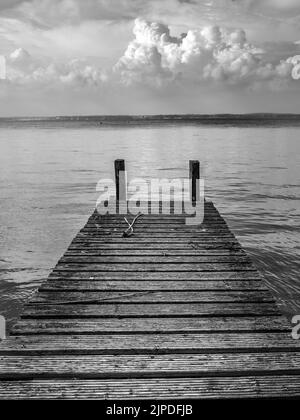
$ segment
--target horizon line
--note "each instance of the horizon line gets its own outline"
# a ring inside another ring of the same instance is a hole
[[[0,120],[4,120],[13,119],[17,120],[50,119],[54,119],[87,118],[141,118],[145,119],[150,118],[169,118],[173,117],[182,118],[186,117],[193,118],[200,118],[223,117],[230,117],[234,118],[239,117],[270,117],[274,116],[289,117],[300,117],[300,113],[293,113],[259,112],[254,113],[208,113],[210,114],[202,113],[176,113],[168,114],[170,113],[152,114],[80,114],[58,115],[44,115],[40,116],[36,115],[32,116],[0,116]]]

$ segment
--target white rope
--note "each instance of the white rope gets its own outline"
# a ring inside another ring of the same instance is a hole
[[[133,220],[131,224],[128,221],[126,217],[124,217],[124,219],[128,225],[128,227],[123,233],[123,237],[129,237],[133,235],[134,234],[133,227],[136,221],[142,214],[143,213],[139,213]]]

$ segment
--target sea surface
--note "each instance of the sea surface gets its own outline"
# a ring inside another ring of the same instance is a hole
[[[300,280],[299,276],[300,230],[300,117],[280,118],[275,116],[240,118],[224,116],[218,118],[206,117],[159,117],[149,118],[111,117],[35,119],[0,119],[0,314],[5,316],[11,324],[20,314],[23,305],[49,273],[94,209],[98,194],[96,190],[97,182],[103,178],[113,178],[113,161],[117,158],[125,158],[129,180],[135,177],[178,178],[188,177],[188,159],[200,159],[205,182],[206,196],[214,202],[241,243],[252,257],[254,262],[285,312],[290,316],[300,313]]]

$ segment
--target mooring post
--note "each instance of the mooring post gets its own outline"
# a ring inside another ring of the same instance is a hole
[[[1,314],[0,316],[0,341],[5,339],[6,337],[6,320]]]
[[[189,168],[190,188],[190,198],[192,202],[195,202],[199,200],[199,190],[200,170],[200,164],[198,160],[190,160],[189,163]]]
[[[127,199],[127,184],[125,168],[125,161],[122,159],[118,159],[114,161],[115,170],[115,174],[116,194],[116,201],[118,202],[120,201],[125,202]]]

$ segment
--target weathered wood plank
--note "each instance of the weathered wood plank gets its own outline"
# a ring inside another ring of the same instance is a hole
[[[201,232],[206,228],[211,229],[228,229],[228,225],[227,222],[219,218],[208,218],[204,221],[202,223],[198,223],[194,225],[189,225],[185,223],[173,223],[173,221],[169,221],[165,220],[164,223],[158,223],[159,221],[157,219],[156,223],[143,221],[144,220],[140,217],[136,222],[134,226],[140,230],[144,229],[153,230],[164,230],[173,229],[178,232],[182,231],[186,231],[188,232],[192,231]],[[88,230],[107,229],[124,229],[124,227],[128,226],[124,219],[122,220],[112,220],[104,222],[100,220],[99,222],[89,222],[82,227],[82,230]]]
[[[185,241],[181,242],[174,241],[165,243],[157,242],[134,242],[132,240],[125,242],[125,241],[114,243],[105,241],[94,244],[95,243],[86,242],[72,243],[69,247],[67,252],[74,252],[82,250],[98,251],[98,250],[106,252],[113,250],[113,252],[124,251],[130,252],[132,250],[136,250],[160,252],[169,252],[174,251],[183,252],[196,251],[200,253],[205,252],[244,252],[239,244],[235,242],[222,241],[209,243],[189,242]]]
[[[179,222],[185,224],[186,219],[190,217],[191,218],[195,217],[195,215],[179,214],[181,213],[167,215],[160,212],[160,213],[154,214],[149,214],[143,213],[140,217],[141,222],[161,221],[174,222]],[[123,221],[125,216],[129,220],[131,220],[136,216],[132,214],[117,214],[119,213],[113,214],[114,213],[105,215],[95,214],[89,217],[87,223],[100,222],[121,221]],[[209,219],[224,220],[218,211],[211,209],[204,209],[204,221]],[[160,211],[162,208],[160,206]]]
[[[11,334],[22,335],[34,334],[51,335],[101,334],[124,333],[128,334],[145,333],[175,334],[195,332],[195,333],[256,332],[264,333],[267,332],[290,332],[291,326],[283,316],[277,316],[227,317],[216,317],[212,317],[184,318],[185,317],[171,318],[122,318],[121,323],[119,318],[83,319],[24,319],[17,322],[11,330]]]
[[[207,232],[230,231],[229,227],[225,221],[216,221],[210,220],[203,224],[193,225],[189,225],[169,222],[161,223],[147,223],[141,224],[136,222],[134,230],[138,229],[138,231],[158,231],[156,232],[172,230],[176,232],[181,232],[203,234]],[[79,232],[90,232],[102,230],[115,230],[120,231],[129,226],[124,222],[119,222],[115,222],[107,223],[90,223],[83,226]]]
[[[250,263],[245,262],[246,263],[192,263],[188,264],[174,263],[165,264],[147,263],[142,264],[134,263],[110,264],[100,263],[96,264],[90,263],[84,263],[80,264],[76,263],[60,263],[55,267],[54,271],[94,271],[98,272],[102,271],[111,272],[164,272],[164,271],[173,272],[210,271],[256,271],[255,267]]]
[[[158,265],[161,264],[186,264],[193,263],[191,264],[205,263],[209,264],[214,263],[250,263],[251,261],[249,257],[244,255],[235,255],[210,256],[201,256],[197,255],[189,256],[178,256],[168,255],[158,256],[136,255],[132,256],[128,255],[123,256],[117,255],[109,255],[91,256],[87,255],[81,256],[64,256],[59,260],[58,264],[108,264],[144,264],[153,263]]]
[[[168,303],[191,303],[230,302],[245,302],[249,303],[274,302],[274,299],[269,291],[250,291],[246,292],[242,291],[237,292],[229,291],[213,291],[209,292],[201,291],[195,291],[191,292],[183,291],[175,291],[171,292],[163,291],[139,291],[133,292],[127,291],[104,291],[82,292],[59,291],[55,292],[37,292],[30,300],[30,304],[39,303],[46,303],[50,304],[54,303],[63,304],[90,304],[113,303],[157,303],[161,302]]]
[[[181,228],[188,227],[186,223],[187,218],[181,216],[177,217],[173,215],[168,217],[159,215],[154,215],[150,216],[140,216],[137,220],[135,226],[147,226],[155,228],[155,226],[159,226],[163,227],[169,225],[177,228]],[[118,226],[127,226],[123,216],[109,216],[107,217],[101,217],[88,220],[84,227],[95,227],[101,225],[106,226],[111,225],[111,227]],[[219,215],[215,214],[206,214],[202,222],[194,225],[196,229],[206,224],[219,224],[219,223],[227,225],[226,220]],[[134,216],[126,216],[127,220],[129,221],[133,220]]]
[[[211,334],[198,334],[194,333],[184,334],[122,334],[55,336],[40,335],[11,337],[4,341],[0,348],[0,355],[39,355],[54,354],[58,355],[77,354],[150,354],[181,353],[185,354],[194,353],[230,353],[241,352],[250,353],[279,352],[290,352],[299,351],[300,345],[299,340],[293,340],[289,333],[217,333]]]
[[[291,338],[291,327],[285,318],[281,316],[272,296],[261,281],[259,274],[213,204],[205,202],[205,222],[197,226],[185,226],[185,215],[144,215],[137,221],[133,238],[123,238],[122,233],[127,226],[122,215],[99,216],[95,211],[68,249],[39,291],[25,307],[22,318],[12,329],[12,335],[0,345],[0,398],[54,396],[125,398],[154,398],[191,397],[274,396],[294,396],[300,394],[300,342]]]
[[[181,223],[185,223],[186,219],[195,217],[195,211],[193,208],[193,214],[185,212],[178,208],[175,212],[171,206],[171,212],[172,213],[168,214],[169,206],[159,206],[159,208],[155,213],[155,209],[152,208],[153,212],[145,212],[141,211],[141,215],[140,218],[142,222],[146,222],[154,220],[165,221],[180,221]],[[131,214],[131,212],[125,213],[111,213],[103,215],[96,213],[89,217],[87,223],[97,222],[108,221],[112,220],[123,221],[125,216],[128,220],[132,220],[136,214]],[[216,219],[225,220],[216,209],[204,208],[204,220],[212,218]]]
[[[190,399],[208,399],[255,398],[283,398],[300,396],[300,375],[275,375],[273,376],[226,377],[216,378],[177,378],[139,379],[95,380],[55,380],[47,381],[43,380],[27,381],[6,381],[0,382],[0,394],[2,399],[77,399],[104,399],[108,400],[153,399],[162,400],[183,398]]]
[[[148,317],[201,316],[228,316],[233,315],[237,316],[268,315],[279,315],[279,309],[272,303],[231,303],[230,305],[227,303],[199,303],[195,304],[187,303],[176,304],[156,303],[138,304],[140,303],[130,304],[112,304],[105,303],[98,305],[92,304],[88,305],[80,304],[73,305],[63,304],[59,305],[55,304],[49,305],[28,304],[24,309],[22,317],[27,318],[93,318],[122,317]]]
[[[223,291],[227,290],[234,291],[242,291],[246,293],[249,291],[260,290],[268,290],[260,280],[222,281],[224,280],[216,281],[142,281],[119,281],[107,280],[99,281],[57,280],[49,280],[43,283],[39,290],[40,292],[51,291],[112,291],[116,290],[121,291],[177,291],[181,290],[192,291],[196,291],[200,290],[207,291]]]
[[[206,215],[200,223],[195,221],[195,225],[190,226],[186,222],[187,218],[177,217],[173,216],[161,218],[160,216],[154,216],[148,217],[141,215],[137,220],[135,226],[141,226],[139,227],[147,226],[155,228],[157,226],[173,226],[178,229],[192,227],[199,228],[203,225],[212,223],[213,224],[219,224],[219,223],[227,225],[227,223],[221,216],[213,214]],[[124,217],[115,217],[111,216],[106,218],[99,218],[87,221],[85,225],[87,227],[93,227],[101,225],[122,226],[126,226],[127,224]],[[135,218],[132,216],[126,216],[126,218],[129,222]]]
[[[218,223],[214,224],[209,224],[193,226],[185,225],[175,226],[177,225],[167,225],[163,226],[155,225],[135,225],[134,230],[137,235],[141,233],[153,233],[156,235],[163,233],[168,233],[189,234],[201,236],[207,235],[209,233],[231,233],[228,227],[225,223]],[[83,227],[79,232],[81,234],[86,233],[91,234],[95,233],[99,234],[107,232],[115,233],[121,233],[126,227],[126,223],[119,225],[113,223],[111,227],[107,225],[101,224],[92,227],[88,226]]]
[[[172,226],[177,229],[192,228],[198,229],[207,224],[221,224],[227,226],[227,221],[219,215],[215,214],[206,214],[202,220],[198,220],[191,218],[172,215],[168,217],[162,217],[159,215],[149,216],[149,217],[141,215],[136,221],[135,226],[141,227],[146,226],[154,228],[161,226],[161,227]],[[130,223],[134,218],[134,216],[127,216],[109,216],[105,218],[101,217],[88,220],[84,226],[87,227],[93,228],[96,226],[126,226],[125,217]],[[189,224],[193,222],[195,224]],[[187,223],[188,219],[190,221]]]
[[[169,377],[197,377],[244,376],[289,374],[300,375],[300,352],[282,353],[264,353],[208,354],[194,354],[146,355],[128,355],[50,356],[0,356],[0,380],[61,379],[65,378],[90,379],[132,378]]]
[[[172,238],[165,237],[159,238],[151,235],[145,236],[133,236],[129,238],[124,238],[121,236],[117,236],[113,238],[110,234],[106,235],[102,235],[101,237],[89,237],[85,235],[83,236],[76,236],[71,243],[73,245],[79,243],[87,243],[85,244],[93,243],[97,244],[111,243],[112,241],[117,244],[120,243],[126,244],[134,243],[141,244],[148,243],[146,244],[158,243],[162,246],[166,246],[163,244],[175,244],[173,243],[182,244],[194,244],[194,246],[210,245],[219,244],[224,244],[228,246],[235,245],[240,245],[236,239],[233,235],[219,236],[215,236],[209,235],[205,237],[200,237],[198,236],[194,237],[188,236],[177,238],[176,236]]]
[[[221,238],[234,238],[233,234],[228,229],[218,228],[207,228],[204,230],[200,230],[198,231],[194,230],[188,231],[184,230],[176,231],[175,229],[161,230],[154,230],[150,229],[148,230],[136,228],[134,230],[134,238],[146,237],[161,238],[163,237],[168,238],[178,238],[179,240],[182,238],[189,238],[190,240],[193,238],[200,239],[209,238],[213,239],[215,237],[216,239]],[[90,237],[91,239],[100,238],[104,237],[109,236],[113,238],[122,236],[124,228],[116,229],[105,229],[85,230],[81,230],[75,238],[83,238]]]
[[[233,249],[237,247],[240,248],[240,244],[233,238],[224,238],[214,239],[208,238],[204,240],[199,241],[191,240],[187,238],[181,238],[180,240],[164,239],[159,240],[158,238],[155,238],[151,241],[149,237],[138,240],[133,236],[128,239],[127,244],[136,247],[136,246],[144,248],[159,245],[161,249],[171,249],[178,244],[184,248],[187,246],[196,249],[208,248]],[[74,239],[71,244],[71,247],[105,247],[109,245],[117,246],[122,245],[126,245],[126,239],[120,237],[112,239],[108,236],[107,238],[86,239]]]
[[[77,280],[95,280],[99,281],[108,280],[128,281],[132,280],[145,281],[153,280],[154,281],[172,281],[176,280],[189,281],[200,281],[213,280],[220,281],[224,280],[228,281],[235,280],[256,280],[261,278],[257,271],[218,271],[178,272],[131,272],[87,271],[61,271],[58,269],[49,274],[49,280],[66,280],[70,281]]]
[[[228,257],[232,256],[236,258],[236,257],[241,256],[245,258],[246,254],[243,250],[237,249],[239,250],[224,250],[220,249],[212,250],[197,250],[192,248],[189,250],[183,250],[153,249],[155,250],[147,249],[134,249],[132,250],[124,248],[125,249],[105,249],[101,250],[90,248],[85,249],[79,249],[75,250],[71,249],[64,254],[64,258],[67,257],[87,257],[114,256],[118,257],[129,256],[165,257],[166,256],[171,257],[175,256],[176,257],[190,257],[194,256],[203,257],[227,256]]]

